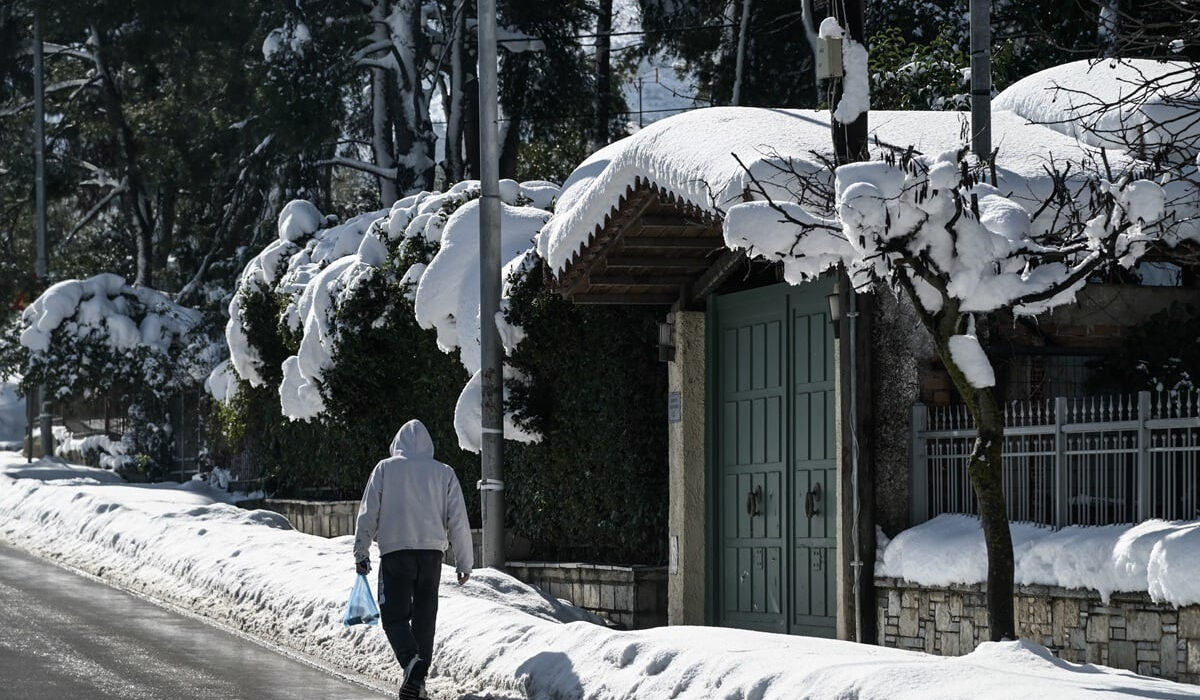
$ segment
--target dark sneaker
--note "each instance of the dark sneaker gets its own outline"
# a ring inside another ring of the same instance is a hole
[[[406,665],[404,669],[404,680],[399,693],[400,700],[419,700],[419,693],[423,685],[415,677],[416,668],[424,661],[418,656],[414,656]]]

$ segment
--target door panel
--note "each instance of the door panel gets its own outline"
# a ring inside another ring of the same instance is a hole
[[[799,288],[791,293],[790,318],[793,336],[792,435],[794,445],[791,458],[792,495],[795,506],[792,511],[793,577],[792,587],[794,602],[791,628],[794,633],[822,636],[834,636],[836,624],[836,590],[835,586],[837,481],[834,400],[835,389],[832,344],[825,294]]]
[[[825,305],[831,285],[819,282],[798,288],[780,285],[714,298],[715,321],[709,328],[715,334],[713,376],[715,380],[714,461],[717,516],[715,571],[717,624],[763,630],[832,636],[834,624],[835,513],[825,511],[836,503],[832,344]],[[805,513],[805,499],[817,483],[821,489],[811,518]]]

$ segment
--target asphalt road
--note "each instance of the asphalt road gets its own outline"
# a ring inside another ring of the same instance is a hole
[[[37,700],[111,698],[164,699],[189,698],[277,700],[292,699],[360,699],[385,697],[215,627],[168,610],[124,592],[70,572],[21,551],[0,545],[0,698]]]

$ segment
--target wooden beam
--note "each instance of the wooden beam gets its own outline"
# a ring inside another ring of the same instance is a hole
[[[723,239],[719,236],[697,237],[638,237],[626,236],[622,247],[627,250],[656,249],[711,250],[723,247]]]
[[[670,306],[678,299],[678,295],[673,293],[643,294],[600,294],[581,294],[575,295],[570,299],[573,303],[581,305],[647,305]]]
[[[631,256],[611,256],[607,258],[607,269],[621,268],[676,269],[704,269],[709,265],[704,258],[694,257],[689,258],[673,257]]]
[[[728,277],[745,259],[744,251],[727,250],[716,262],[703,273],[693,286],[692,291],[692,301],[694,302],[702,300],[717,289]]]
[[[643,276],[623,275],[602,275],[591,277],[591,287],[608,286],[659,287],[664,286],[677,287],[691,282],[692,278],[688,276],[671,275],[661,276],[647,275]]]
[[[623,205],[605,227],[595,234],[576,260],[572,262],[566,279],[562,286],[565,290],[564,295],[571,296],[579,289],[583,276],[589,273],[597,260],[602,260],[616,244],[624,238],[623,233],[628,225],[639,218],[656,199],[655,193],[647,188],[636,187],[626,191]]]

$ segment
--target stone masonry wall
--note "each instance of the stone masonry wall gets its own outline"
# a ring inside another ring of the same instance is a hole
[[[288,519],[295,529],[306,534],[330,538],[354,534],[359,501],[332,501],[326,502],[283,499],[267,499],[258,507],[279,513]]]
[[[570,602],[612,622],[614,626],[625,629],[641,629],[665,625],[667,621],[667,567],[628,567],[572,563],[526,562],[507,562],[506,571],[516,578],[537,587],[547,594]]]
[[[1014,602],[1019,636],[1044,645],[1061,658],[1078,663],[1091,663],[1126,669],[1142,674],[1191,683],[1200,683],[1200,606],[1175,607],[1151,601],[1144,593],[1117,593],[1105,605],[1096,592],[1045,586],[1018,586]],[[940,588],[921,587],[898,579],[876,578],[879,644],[950,656],[968,653],[989,637],[983,585],[957,585]]]

